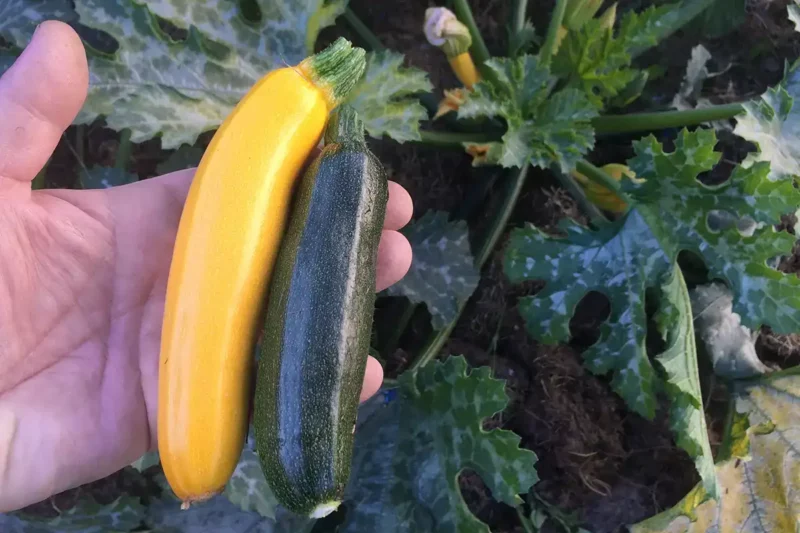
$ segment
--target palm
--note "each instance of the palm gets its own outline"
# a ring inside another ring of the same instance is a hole
[[[29,182],[52,151],[61,132],[73,119],[86,93],[86,66],[81,43],[68,26],[50,23],[39,32],[21,60],[0,81],[0,154],[21,154],[10,162],[0,159],[0,397],[0,513],[33,503],[57,492],[108,475],[136,459],[155,444],[158,359],[164,299],[175,234],[193,171],[183,171],[110,190],[86,191],[55,190],[31,192]],[[400,187],[390,183],[390,199],[379,254],[378,288],[385,287],[401,278],[411,261],[408,243],[395,231],[410,218],[411,201]],[[67,90],[54,101],[51,91],[30,89],[29,78],[35,73],[77,91],[71,96]],[[381,380],[373,362],[365,383],[365,392],[374,391]]]

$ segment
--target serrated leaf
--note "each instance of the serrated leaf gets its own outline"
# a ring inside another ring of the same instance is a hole
[[[80,177],[81,184],[84,189],[96,189],[109,188],[131,183],[139,180],[137,175],[115,167],[94,166],[81,172]]]
[[[692,306],[698,333],[712,362],[715,374],[728,379],[736,379],[752,377],[766,372],[768,368],[758,358],[755,347],[755,339],[751,331],[746,327],[741,325],[741,317],[732,311],[732,292],[719,282],[706,285],[700,285],[691,291]]]
[[[108,504],[100,504],[88,494],[84,494],[72,508],[60,512],[58,516],[54,518],[35,517],[19,513],[14,513],[10,515],[0,515],[0,526],[4,533],[64,533],[69,532],[92,533],[107,533],[128,532],[140,527],[146,509],[137,498],[125,494]]]
[[[520,437],[509,431],[498,429],[484,431],[481,421],[505,408],[508,401],[502,380],[492,378],[488,366],[467,371],[465,358],[453,355],[443,362],[437,361],[422,367],[416,375],[405,373],[399,378],[399,387],[378,395],[362,408],[356,434],[356,445],[352,472],[346,495],[348,510],[340,531],[347,533],[368,531],[460,533],[489,533],[489,527],[469,512],[458,487],[458,475],[466,468],[474,470],[484,481],[495,499],[512,506],[521,502],[518,494],[524,493],[538,480],[533,466],[537,458],[532,451],[519,448]]]
[[[541,65],[535,56],[525,55],[513,59],[505,58],[494,58],[484,63],[495,75],[476,84],[457,113],[460,118],[491,117],[503,117],[507,123],[508,127],[500,142],[489,143],[485,160],[474,160],[473,164],[499,164],[505,167],[521,167],[527,163],[546,169],[555,163],[565,173],[569,173],[581,157],[594,146],[594,132],[589,121],[598,113],[581,90],[567,89],[553,92],[554,82],[547,68]]]
[[[638,205],[622,219],[594,232],[569,220],[562,225],[567,237],[551,237],[531,225],[513,232],[505,257],[505,272],[513,282],[533,279],[549,281],[537,295],[520,299],[520,308],[532,336],[547,344],[569,339],[569,322],[579,301],[592,289],[607,295],[611,303],[611,315],[601,328],[600,339],[583,354],[588,370],[601,375],[614,370],[612,385],[632,409],[651,419],[655,406],[653,370],[645,352],[646,317],[644,307],[645,289],[663,284],[680,250],[692,251],[705,260],[711,274],[728,282],[735,294],[734,309],[748,326],[754,329],[765,323],[783,334],[800,330],[800,280],[794,275],[786,275],[769,266],[769,260],[791,251],[795,238],[786,232],[778,232],[768,225],[743,236],[734,226],[714,232],[706,221],[713,212],[726,211],[740,217],[746,215],[758,223],[773,224],[800,204],[800,195],[789,182],[772,182],[767,179],[768,165],[760,162],[749,168],[737,167],[728,181],[714,187],[700,183],[696,176],[713,168],[721,155],[713,150],[716,140],[713,130],[683,131],[675,141],[676,151],[667,154],[652,135],[633,144],[636,154],[627,164],[640,180],[624,180],[623,187]]]
[[[716,465],[721,488],[719,500],[703,501],[702,489],[699,485],[674,507],[632,527],[633,533],[653,533],[657,532],[684,533],[795,533],[800,524],[800,423],[800,366],[793,369],[768,375],[756,381],[743,383],[737,386],[735,402],[738,420],[748,421],[749,429],[744,434],[741,424],[731,424],[728,437],[737,430],[739,444],[730,448],[734,452]]]
[[[373,137],[379,138],[385,134],[399,142],[420,139],[419,122],[428,118],[427,109],[413,96],[420,93],[430,92],[433,87],[425,71],[414,68],[403,67],[404,55],[388,50],[367,53],[367,66],[364,78],[348,99],[351,106],[358,112],[365,124],[366,131]]]
[[[195,167],[198,165],[205,151],[204,149],[198,146],[194,145],[183,144],[166,159],[157,165],[156,169],[159,174],[164,174]]]
[[[224,491],[225,496],[233,503],[245,511],[254,511],[267,518],[275,519],[278,504],[266,480],[254,447],[254,432],[251,425],[245,445],[235,470]]]
[[[184,143],[193,144],[200,133],[216,128],[255,82],[272,69],[299,62],[306,56],[322,24],[327,24],[336,10],[332,7],[322,8],[324,0],[306,0],[295,2],[280,0],[264,0],[260,3],[262,22],[251,25],[242,20],[237,1],[219,0],[213,3],[158,0],[143,6],[128,0],[75,0],[81,24],[108,33],[118,41],[119,47],[112,55],[90,54],[90,95],[76,123],[86,123],[105,115],[108,126],[116,130],[131,128],[131,141],[140,142],[161,134],[163,148],[175,148]],[[185,41],[175,42],[158,29],[157,23],[150,10],[189,32]],[[208,40],[218,44],[213,55]]]
[[[658,7],[651,7],[639,13],[630,10],[622,19],[616,32],[610,28],[602,17],[594,18],[587,21],[578,28],[568,31],[552,61],[553,73],[567,80],[567,85],[583,92],[598,109],[604,108],[606,103],[615,97],[637,78],[638,70],[631,67],[632,53],[636,50],[653,46],[660,40],[662,22],[675,10],[675,4]]]
[[[72,9],[68,0],[0,0],[0,37],[21,49],[27,45],[34,31],[39,24],[47,20],[59,20],[67,22],[76,19],[75,13]],[[4,70],[0,65],[0,73]]]
[[[388,295],[407,296],[414,303],[425,303],[431,315],[434,329],[441,329],[456,317],[460,305],[470,297],[476,288],[480,278],[479,272],[474,265],[474,259],[470,250],[468,228],[465,220],[448,221],[449,214],[442,211],[430,210],[417,220],[402,230],[412,247],[412,263],[409,271],[403,279],[386,290]]]
[[[734,133],[755,144],[759,151],[748,155],[742,163],[743,166],[749,166],[759,161],[770,162],[770,180],[791,179],[800,175],[800,111],[794,105],[795,93],[791,94],[781,85],[767,89],[758,99],[743,103],[744,113],[737,116]],[[794,91],[798,90],[798,85],[790,83],[787,88]]]
[[[700,383],[691,302],[682,272],[673,265],[672,274],[669,279],[662,287],[656,319],[660,333],[666,344],[665,350],[655,358],[666,373],[666,388],[670,401],[669,417],[671,430],[675,436],[677,445],[686,451],[695,461],[695,466],[701,478],[704,490],[711,498],[717,498],[719,494],[713,456],[710,446],[705,418],[701,387]]]

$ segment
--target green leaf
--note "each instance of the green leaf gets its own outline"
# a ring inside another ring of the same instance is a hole
[[[262,516],[274,519],[276,515],[277,502],[266,480],[254,447],[254,433],[251,425],[247,440],[235,470],[225,489],[224,493],[230,501],[245,511],[255,511]]]
[[[68,0],[0,0],[0,38],[5,40],[21,49],[27,45],[34,31],[39,24],[47,20],[58,20],[69,22],[76,18]],[[4,70],[0,64],[0,73]]]
[[[358,112],[365,124],[366,131],[373,137],[379,138],[384,134],[399,142],[420,139],[419,122],[428,118],[427,110],[413,95],[432,91],[433,87],[425,71],[414,68],[407,68],[402,66],[404,55],[388,50],[371,52],[367,56],[367,66],[364,78],[348,99],[352,107]]]
[[[670,401],[670,427],[676,438],[676,443],[694,459],[696,468],[702,480],[703,488],[709,496],[715,498],[719,496],[719,491],[711,448],[709,442],[700,383],[691,302],[682,272],[673,265],[672,274],[667,282],[661,288],[660,306],[655,318],[660,332],[666,343],[666,349],[655,358],[666,373],[666,388]]]
[[[697,18],[697,24],[691,29],[709,39],[721,37],[731,32],[741,25],[746,20],[746,0],[717,0]]]
[[[132,142],[141,142],[161,134],[163,148],[175,148],[184,143],[193,144],[200,133],[216,128],[253,84],[270,70],[301,61],[307,54],[321,26],[329,23],[337,10],[331,7],[322,8],[324,0],[307,0],[292,2],[281,0],[263,0],[260,5],[263,18],[258,24],[247,24],[241,16],[237,1],[219,0],[212,2],[185,2],[158,0],[143,6],[128,0],[75,0],[81,24],[107,33],[118,41],[119,47],[113,54],[95,53],[90,55],[90,86],[88,99],[76,123],[86,123],[105,115],[108,126],[117,130],[130,127]],[[151,10],[189,32],[185,41],[173,41],[160,29]],[[342,8],[341,1],[333,4]]]
[[[98,189],[114,187],[126,184],[132,183],[138,180],[137,175],[115,167],[94,166],[81,173],[80,178],[83,189]]]
[[[82,494],[75,506],[58,514],[56,518],[46,518],[16,513],[9,515],[0,515],[0,527],[4,533],[64,533],[69,532],[92,533],[105,533],[128,532],[138,528],[141,524],[145,510],[139,499],[128,495],[123,495],[108,504],[100,504],[93,498],[87,494]]]
[[[484,64],[494,73],[492,77],[477,83],[459,109],[458,116],[462,118],[487,117],[503,117],[509,127],[500,142],[489,143],[485,160],[476,158],[472,164],[499,164],[505,167],[521,167],[527,163],[546,169],[555,163],[565,174],[573,169],[577,161],[594,146],[594,134],[590,121],[598,113],[581,91],[570,89],[552,92],[554,82],[545,66],[540,65],[538,59],[532,55],[524,55],[513,59],[495,57]]]
[[[201,504],[192,505],[188,510],[181,510],[179,500],[169,497],[164,497],[148,506],[144,523],[155,532],[162,533],[209,533],[217,531],[223,531],[231,533],[271,533],[285,530],[275,528],[275,523],[272,519],[266,518],[253,511],[243,511],[233,504],[224,496],[219,495]]]
[[[607,295],[611,304],[611,316],[602,326],[599,340],[584,353],[586,367],[597,375],[615,371],[611,385],[632,409],[646,417],[654,416],[654,372],[645,352],[646,319],[644,305],[645,289],[659,287],[666,279],[680,250],[692,251],[704,259],[712,275],[728,282],[735,295],[733,308],[753,330],[765,323],[780,333],[800,332],[800,278],[784,274],[768,265],[773,258],[791,252],[795,237],[786,232],[776,232],[771,225],[800,204],[800,193],[788,182],[768,181],[769,165],[760,162],[748,168],[737,167],[727,182],[708,187],[697,180],[698,175],[713,168],[721,155],[713,150],[716,140],[713,130],[683,131],[675,142],[675,151],[667,154],[652,135],[633,144],[636,154],[627,164],[642,181],[624,180],[623,187],[637,205],[622,219],[594,232],[569,220],[562,225],[565,237],[548,236],[532,225],[513,231],[505,259],[505,272],[513,282],[534,279],[548,281],[537,295],[520,299],[520,308],[532,336],[545,343],[563,342],[569,338],[569,322],[579,301],[592,289]],[[714,232],[706,220],[719,211],[752,218],[755,222],[767,225],[743,236],[734,226]]]
[[[705,500],[700,484],[674,507],[632,527],[634,533],[674,532],[699,533],[714,531],[721,533],[735,532],[796,533],[800,514],[800,414],[800,366],[790,370],[774,373],[755,381],[741,383],[736,387],[734,423],[729,425],[726,437],[736,441],[731,454],[716,465],[721,488],[719,500]]]
[[[156,170],[159,174],[164,174],[195,167],[198,165],[205,151],[204,149],[198,146],[194,145],[183,144],[170,154],[168,158],[157,165]]]
[[[759,161],[770,162],[770,180],[791,179],[800,175],[800,111],[794,107],[794,98],[800,86],[790,80],[787,88],[792,91],[792,95],[783,86],[769,88],[759,99],[743,103],[744,113],[735,117],[736,123],[734,133],[755,144],[759,151],[748,155],[741,165],[749,166]]]
[[[675,9],[674,5],[651,7],[640,13],[630,11],[623,17],[616,32],[607,26],[602,17],[594,18],[587,21],[579,28],[570,30],[564,38],[552,62],[553,73],[567,80],[567,86],[582,91],[598,109],[602,109],[608,101],[614,98],[630,84],[637,77],[639,70],[630,68],[633,50],[652,47],[659,42],[661,22]]]
[[[536,456],[532,451],[519,448],[520,437],[509,431],[500,429],[484,430],[481,421],[505,408],[508,401],[502,380],[493,379],[487,366],[468,371],[465,358],[455,356],[423,366],[417,374],[405,373],[399,378],[399,388],[378,394],[362,408],[356,434],[356,445],[351,478],[346,495],[348,510],[341,532],[388,531],[392,532],[489,533],[489,528],[469,511],[460,492],[457,476],[466,468],[474,470],[484,481],[495,499],[512,506],[522,502],[518,495],[526,492],[538,479],[534,467]]]
[[[415,303],[425,303],[432,317],[432,325],[437,330],[442,328],[456,317],[460,305],[470,297],[476,288],[480,278],[479,272],[474,265],[474,259],[470,250],[468,229],[465,220],[448,221],[449,213],[432,210],[427,212],[418,220],[406,227],[403,232],[410,242],[413,254],[410,270],[402,280],[387,289],[387,294],[405,296]]]
[[[713,283],[706,285],[700,285],[691,291],[692,306],[698,333],[711,360],[715,374],[728,379],[738,379],[752,377],[764,373],[769,370],[758,358],[755,347],[755,339],[751,331],[746,327],[741,325],[741,317],[732,311],[732,293],[725,285],[717,283]]]

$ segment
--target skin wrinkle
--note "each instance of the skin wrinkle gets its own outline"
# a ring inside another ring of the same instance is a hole
[[[18,424],[17,419],[13,412],[5,409],[0,405],[0,493],[2,493],[3,487],[8,485],[7,480],[11,451],[11,447],[14,441]]]

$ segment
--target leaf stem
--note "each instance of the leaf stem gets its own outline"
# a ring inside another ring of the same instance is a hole
[[[597,227],[602,227],[610,222],[602,213],[595,204],[589,200],[583,188],[579,186],[571,175],[558,171],[554,173],[560,185],[571,194],[578,204],[581,209],[589,218],[592,223]]]
[[[596,134],[603,135],[657,130],[666,128],[690,126],[713,121],[729,119],[743,112],[743,106],[738,103],[731,103],[706,108],[686,110],[678,110],[620,115],[607,115],[594,118],[591,122]]]
[[[523,31],[525,24],[528,3],[527,0],[514,0],[514,4],[512,12],[512,16],[511,27],[514,34],[518,34]]]
[[[132,147],[131,138],[131,131],[128,127],[121,131],[119,144],[115,160],[115,168],[121,170],[125,170],[130,159]]]
[[[478,29],[471,10],[466,0],[454,0],[453,9],[458,19],[469,29],[472,40],[472,45],[470,48],[470,53],[478,69],[484,77],[491,76],[491,72],[483,64],[491,58],[490,54],[481,34]]]
[[[420,130],[420,138],[417,142],[433,146],[444,148],[456,148],[463,149],[463,143],[474,143],[479,144],[491,142],[498,140],[498,136],[492,134],[482,133],[466,133],[443,131]]]
[[[535,533],[533,526],[518,505],[515,509],[519,520],[525,532],[526,533]]]
[[[610,190],[628,205],[629,209],[633,204],[631,198],[623,192],[619,183],[601,169],[597,167],[585,160],[579,160],[576,165],[576,170],[584,175],[592,181]]]
[[[383,352],[385,358],[390,357],[396,350],[400,339],[413,315],[417,308],[417,304],[410,302],[406,297],[402,301],[401,312],[390,337],[385,344]]]
[[[483,267],[500,238],[521,192],[529,170],[529,165],[525,165],[514,176],[507,187],[504,199],[492,224],[485,236],[475,256],[474,263],[479,270]],[[443,328],[432,333],[419,356],[411,364],[408,371],[415,372],[436,356],[450,335],[467,304],[468,299],[460,303],[455,317]]]
[[[564,17],[567,5],[567,0],[557,0],[548,28],[545,41],[539,52],[539,59],[541,64],[545,66],[549,65],[552,56],[555,48],[559,28],[560,28]]]
[[[343,18],[351,28],[364,42],[371,50],[377,51],[382,50],[385,48],[378,38],[367,25],[363,23],[350,7],[347,7],[343,14]]]

